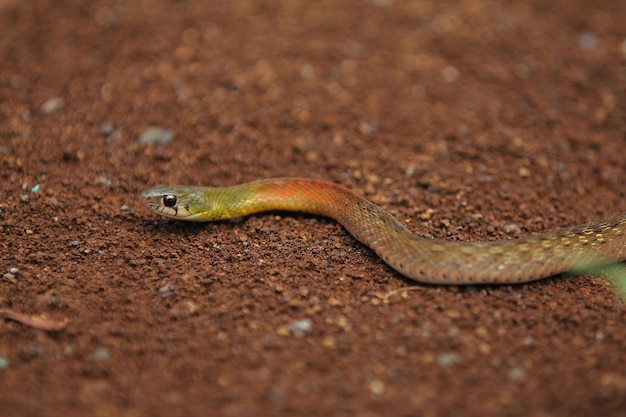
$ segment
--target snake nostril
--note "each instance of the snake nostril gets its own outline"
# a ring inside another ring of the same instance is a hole
[[[164,206],[169,207],[173,207],[176,205],[177,201],[177,199],[175,195],[165,195],[163,198],[163,202]]]

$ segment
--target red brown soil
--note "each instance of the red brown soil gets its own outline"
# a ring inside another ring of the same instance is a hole
[[[5,416],[241,416],[245,415],[456,416],[623,416],[626,412],[626,309],[600,276],[557,277],[526,285],[459,288],[419,285],[401,277],[331,220],[308,215],[275,213],[215,224],[187,224],[162,219],[144,209],[137,193],[157,183],[229,185],[265,177],[304,176],[339,182],[385,207],[421,235],[467,241],[511,238],[504,230],[511,223],[525,236],[608,216],[626,209],[626,1],[585,1],[282,1],[4,1],[0,3],[0,210],[1,250],[0,308],[40,322],[0,321],[0,415]],[[169,145],[139,145],[136,138],[152,124],[174,130],[177,136]],[[289,326],[308,318],[312,331],[294,336]],[[36,327],[50,321],[68,325],[52,333]],[[63,100],[54,112],[41,106],[55,96]],[[386,295],[409,286],[413,290]]]

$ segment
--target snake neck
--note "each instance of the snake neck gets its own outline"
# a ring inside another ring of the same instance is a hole
[[[210,220],[221,220],[245,216],[268,211],[280,211],[303,212],[330,217],[340,221],[336,214],[341,212],[339,205],[345,206],[361,199],[345,188],[333,183],[308,179],[284,179],[262,180],[236,186],[219,188],[208,188],[204,190],[204,198],[213,208]]]

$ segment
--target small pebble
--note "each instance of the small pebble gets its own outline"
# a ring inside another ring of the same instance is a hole
[[[525,376],[525,372],[523,368],[519,367],[514,367],[509,370],[507,375],[509,379],[515,381],[519,380]]]
[[[598,37],[594,32],[586,31],[579,34],[578,39],[579,47],[585,50],[593,50],[596,48],[599,41]]]
[[[173,293],[175,289],[174,285],[170,283],[166,283],[166,284],[160,287],[157,291],[157,295],[159,299],[164,299],[171,295]]]
[[[0,356],[0,370],[4,370],[8,368],[10,363],[9,362],[8,358],[4,357],[5,356]]]
[[[19,273],[19,268],[13,267],[9,269],[9,271],[10,273],[15,275]]]
[[[526,167],[519,167],[518,171],[518,175],[522,178],[527,178],[531,176],[531,171]]]
[[[376,379],[372,381],[371,381],[369,385],[370,392],[375,396],[379,396],[383,394],[385,390],[385,385],[383,381]]]
[[[443,353],[438,355],[437,358],[437,364],[442,367],[447,367],[460,363],[462,360],[461,356],[457,353],[453,352],[448,352],[450,353]]]
[[[62,108],[64,104],[64,100],[60,97],[54,97],[49,99],[42,104],[40,109],[43,113],[48,114],[54,113],[55,112]]]
[[[99,348],[95,350],[89,355],[88,360],[93,362],[100,361],[105,361],[109,359],[110,359],[110,353],[108,349],[104,348]]]
[[[314,78],[315,76],[315,72],[313,67],[309,64],[304,64],[300,69],[300,75],[303,80],[309,80]]]
[[[441,70],[441,74],[444,80],[449,83],[455,82],[459,80],[460,76],[460,71],[456,68],[452,66],[447,66]]]
[[[368,3],[372,5],[378,7],[382,7],[380,8],[391,6],[394,2],[394,0],[369,0]]]
[[[504,233],[508,235],[517,236],[521,234],[521,229],[516,224],[510,223],[506,225],[505,225],[503,229]]]
[[[459,336],[460,332],[461,331],[457,328],[452,328],[447,332],[447,336],[450,338],[455,338]],[[455,311],[453,314],[450,314],[450,317],[457,317],[457,315]]]
[[[297,321],[293,323],[289,326],[289,332],[294,335],[306,335],[312,333],[312,322],[308,319],[303,319]]]
[[[35,357],[37,357],[43,354],[45,352],[44,351],[43,347],[39,346],[31,346],[27,351],[28,355],[34,358]]]
[[[282,393],[278,391],[272,391],[272,392],[269,397],[271,402],[274,404],[280,404],[284,402],[284,397]]]
[[[25,203],[29,201],[29,195],[27,194],[23,194],[20,196],[20,200]]]
[[[492,366],[493,368],[497,368],[501,365],[501,361],[502,362],[500,358],[494,358],[489,361],[490,366]]]
[[[359,124],[359,129],[360,133],[361,133],[368,136],[374,136],[378,133],[379,127],[377,123],[363,122]]]
[[[59,303],[59,300],[58,295],[57,295],[53,293],[48,295],[47,300],[48,305],[53,307],[57,307]]]
[[[103,136],[107,137],[114,133],[115,129],[115,125],[111,122],[110,121],[106,121],[101,124],[100,128],[100,132]]]
[[[151,126],[144,131],[137,140],[138,143],[143,145],[148,144],[166,145],[173,140],[175,136],[175,132],[171,130],[155,126]]]
[[[99,176],[97,177],[96,177],[95,181],[97,184],[101,184],[108,188],[111,188],[112,184],[112,180],[110,178],[103,176]]]
[[[7,280],[11,280],[15,279],[15,275],[11,273],[5,273],[3,276],[3,278]]]
[[[40,189],[40,184],[38,184],[34,185],[31,189],[32,194],[33,193],[37,193]]]

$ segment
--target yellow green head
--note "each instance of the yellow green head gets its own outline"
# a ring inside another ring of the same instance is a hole
[[[146,206],[151,210],[165,217],[181,220],[194,221],[206,221],[212,219],[218,220],[220,216],[216,218],[212,211],[218,209],[216,205],[211,203],[207,198],[201,187],[182,186],[170,185],[158,185],[142,192],[141,196]]]

